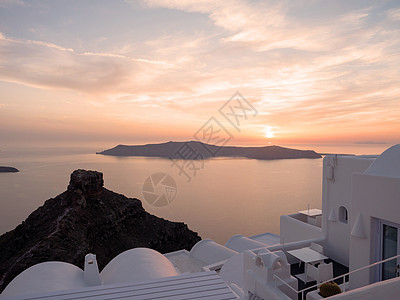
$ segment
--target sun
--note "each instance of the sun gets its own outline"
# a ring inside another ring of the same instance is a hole
[[[264,129],[265,137],[268,138],[274,138],[275,136],[274,131],[273,133],[273,128],[270,126],[266,126]]]

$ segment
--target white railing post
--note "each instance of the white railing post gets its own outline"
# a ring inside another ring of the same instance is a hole
[[[346,280],[345,282],[346,275],[343,275],[343,292],[347,291],[346,290],[346,283],[345,285]]]

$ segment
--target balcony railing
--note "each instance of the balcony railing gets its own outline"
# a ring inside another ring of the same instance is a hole
[[[305,299],[305,293],[312,290],[317,289],[322,284],[326,282],[337,281],[335,280],[339,281],[341,278],[343,283],[342,288],[343,288],[342,292],[346,292],[347,288],[345,282],[345,278],[350,275],[358,273],[362,271],[369,270],[382,264],[393,260],[396,259],[400,258],[400,254],[395,256],[391,257],[371,264],[357,269],[349,272],[345,274],[340,275],[331,279],[316,284],[310,287],[307,287],[299,291],[298,291],[288,284],[283,280],[276,275],[273,276],[275,281],[275,287],[277,287],[277,281],[281,282],[287,287],[298,295],[301,294],[303,300]]]

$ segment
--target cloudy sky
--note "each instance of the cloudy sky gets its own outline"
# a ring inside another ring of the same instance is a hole
[[[216,1],[212,0],[116,0],[44,1],[0,0],[0,144],[61,143],[94,143],[98,144],[160,142],[172,140],[190,140],[213,117],[233,138],[230,144],[294,144],[378,142],[399,143],[400,137],[400,1],[336,0],[259,1],[245,0]],[[235,128],[223,115],[220,109],[238,91],[257,112],[241,116],[240,128]]]

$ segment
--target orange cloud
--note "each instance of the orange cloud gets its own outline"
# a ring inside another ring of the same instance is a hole
[[[85,124],[84,120],[93,116],[102,120],[96,127],[103,132],[127,137],[130,126],[144,130],[155,137],[164,136],[168,139],[185,135],[189,138],[209,118],[218,113],[218,108],[237,91],[250,100],[259,112],[259,116],[246,124],[241,133],[235,132],[235,137],[240,140],[264,138],[261,128],[268,126],[276,129],[274,141],[358,140],[385,139],[393,141],[400,138],[399,71],[400,57],[399,8],[386,8],[377,4],[354,8],[350,3],[328,3],[324,9],[318,1],[293,2],[232,0],[228,3],[212,1],[172,0],[141,0],[145,12],[176,10],[182,11],[189,28],[193,19],[201,15],[201,21],[195,30],[165,28],[155,34],[143,27],[145,38],[140,41],[119,42],[115,47],[94,50],[86,44],[79,51],[72,46],[64,47],[55,42],[10,37],[0,33],[0,80],[33,88],[29,92],[40,90],[43,94],[29,100],[29,93],[19,94],[17,86],[4,87],[0,106],[2,114],[8,113],[16,119],[23,116],[34,121],[51,114],[48,124],[62,120],[67,124]],[[78,125],[54,127],[61,132],[77,132]],[[96,126],[89,130],[85,135],[94,135]],[[99,41],[108,40],[102,31]],[[135,1],[132,5],[133,11],[139,7]],[[10,117],[9,126],[16,126]],[[51,111],[40,110],[41,105]],[[13,102],[22,104],[13,106],[9,107]],[[28,101],[35,101],[33,108]]]

